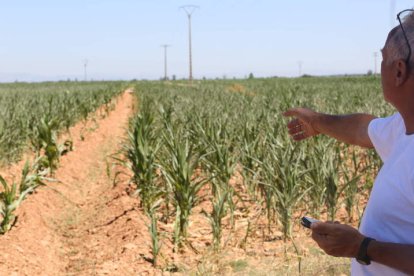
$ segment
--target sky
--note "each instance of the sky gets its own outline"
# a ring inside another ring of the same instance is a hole
[[[370,70],[379,72],[381,59],[380,51],[390,29],[398,24],[396,17],[396,12],[414,6],[413,1],[403,0],[205,0],[17,0],[10,1],[0,0],[0,82],[84,79],[84,60],[88,59],[87,80],[148,79],[159,79],[164,76],[164,44],[171,45],[167,50],[168,77],[175,75],[177,79],[188,78],[188,19],[181,6],[189,4],[200,6],[192,15],[193,78],[243,78],[252,73],[257,77],[285,76],[294,77],[300,74],[322,75],[345,74],[363,74]],[[378,51],[378,58],[373,57]]]

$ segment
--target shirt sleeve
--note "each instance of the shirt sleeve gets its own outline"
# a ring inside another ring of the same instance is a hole
[[[401,117],[399,113],[397,113],[389,117],[383,118],[378,118],[371,121],[368,127],[368,134],[373,145],[375,149],[384,163],[385,163],[391,153],[396,141],[400,131],[400,125]]]

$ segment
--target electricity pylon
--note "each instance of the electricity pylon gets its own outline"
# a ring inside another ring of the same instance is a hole
[[[160,46],[164,48],[164,80],[166,81],[168,79],[167,74],[167,48],[171,46],[166,44]]]
[[[189,80],[191,84],[192,82],[193,77],[192,72],[192,49],[191,30],[191,17],[195,10],[199,8],[198,6],[192,5],[186,5],[179,8],[183,9],[186,13],[188,18],[189,26],[188,24],[189,38]]]
[[[87,71],[88,59],[84,59],[83,61],[84,69],[84,81],[87,81]]]

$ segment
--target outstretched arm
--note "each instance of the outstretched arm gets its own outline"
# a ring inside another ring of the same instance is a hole
[[[371,121],[377,117],[367,114],[332,115],[319,113],[307,108],[293,108],[286,111],[283,115],[289,117],[294,117],[294,119],[288,123],[289,133],[293,138],[294,140],[298,141],[320,134],[324,134],[346,143],[369,148],[374,147],[368,135],[368,126]]]

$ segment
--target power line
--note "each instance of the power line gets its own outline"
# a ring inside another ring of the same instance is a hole
[[[192,5],[186,5],[179,8],[182,9],[186,12],[188,18],[189,26],[188,24],[189,38],[189,80],[191,84],[193,79],[192,68],[192,48],[191,29],[191,17],[195,10],[199,8],[198,6]]]

